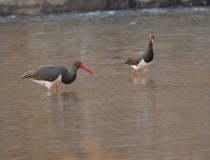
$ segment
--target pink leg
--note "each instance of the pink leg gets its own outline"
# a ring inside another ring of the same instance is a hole
[[[134,79],[134,75],[136,70],[135,68],[134,71],[132,73],[132,79]]]
[[[144,79],[148,78],[147,77],[147,70],[144,70]]]
[[[48,93],[50,93],[50,88],[48,88]]]
[[[58,92],[58,88],[56,84],[55,87],[55,92]]]

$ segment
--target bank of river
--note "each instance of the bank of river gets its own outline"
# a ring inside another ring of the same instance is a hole
[[[210,4],[210,0],[75,0],[41,0],[1,0],[0,3],[0,13],[1,15],[22,14],[30,14],[54,13],[75,12],[97,11],[98,10],[110,10],[127,9],[134,8],[132,9],[145,8],[158,8],[162,7],[181,6],[195,6],[200,5],[204,6]]]

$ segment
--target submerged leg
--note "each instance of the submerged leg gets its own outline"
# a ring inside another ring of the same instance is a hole
[[[134,71],[132,73],[132,79],[134,79],[134,75],[136,70],[135,68]]]

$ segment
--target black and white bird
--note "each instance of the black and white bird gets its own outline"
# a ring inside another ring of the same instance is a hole
[[[134,79],[134,75],[136,71],[136,70],[140,69],[144,71],[144,78],[148,77],[147,76],[147,70],[151,65],[153,61],[154,53],[154,35],[152,34],[150,34],[149,38],[149,42],[148,46],[147,51],[136,53],[138,54],[133,55],[127,59],[128,60],[124,63],[127,64],[133,68],[134,69],[132,73],[132,79]]]
[[[56,83],[61,82],[65,84],[69,84],[73,82],[76,78],[76,74],[78,69],[81,68],[94,75],[95,75],[95,73],[91,71],[79,61],[75,61],[71,69],[71,71],[68,71],[66,67],[63,66],[47,65],[39,67],[33,70],[31,70],[27,72],[21,76],[22,79],[26,78],[30,78],[33,81],[42,85],[43,85],[48,88],[48,92],[50,92],[51,87],[54,86],[55,86],[55,91],[58,92],[58,88],[56,84]]]

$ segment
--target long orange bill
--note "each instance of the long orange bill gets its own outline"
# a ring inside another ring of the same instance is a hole
[[[154,43],[154,39],[151,39],[153,50],[155,48]]]
[[[96,75],[94,72],[90,71],[87,67],[82,64],[81,63],[80,67],[93,75]]]
[[[154,39],[151,39],[152,43],[153,47],[154,45]]]

